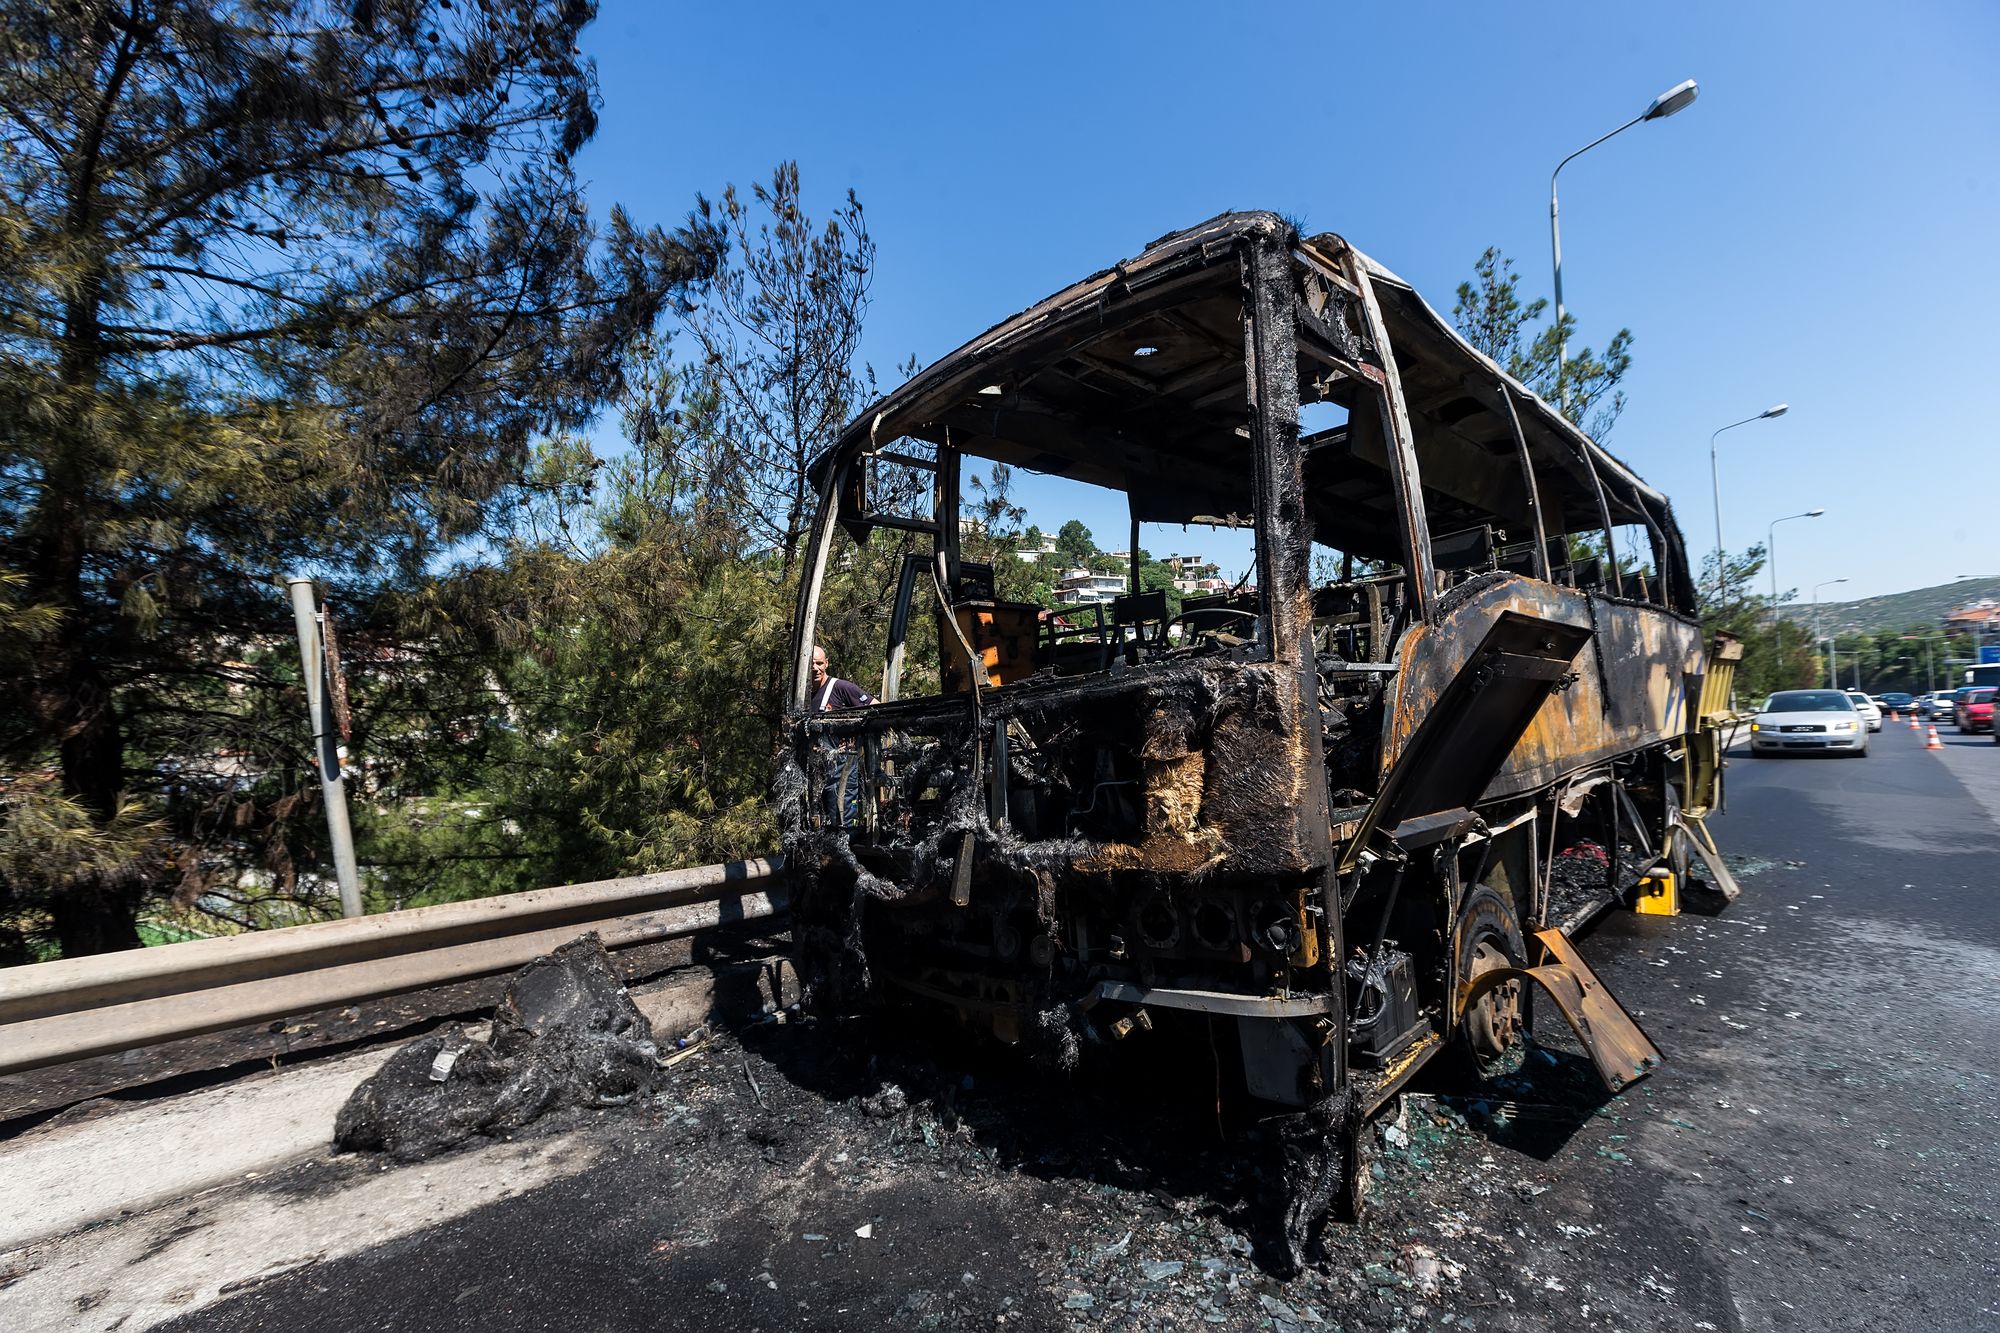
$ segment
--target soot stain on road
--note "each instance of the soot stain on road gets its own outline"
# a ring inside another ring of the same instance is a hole
[[[1136,1060],[1094,1077],[1060,1078],[977,1050],[940,1064],[938,1043],[855,1023],[844,1030],[772,1023],[737,1040],[714,1038],[644,1108],[557,1114],[548,1131],[589,1134],[602,1149],[591,1170],[378,1250],[283,1277],[182,1320],[184,1328],[541,1326],[802,1328],[1015,1326],[1024,1328],[1395,1327],[1524,1328],[1613,1317],[1619,1327],[1681,1327],[1686,1294],[1721,1300],[1699,1272],[1649,1256],[1647,1206],[1619,1198],[1642,1173],[1630,1150],[1629,1101],[1608,1104],[1580,1053],[1538,1047],[1516,1072],[1490,1084],[1435,1083],[1374,1130],[1371,1209],[1361,1225],[1329,1228],[1320,1262],[1289,1283],[1270,1276],[1267,1198],[1279,1169],[1276,1143],[1260,1154],[1219,1138],[1212,1105],[1185,1096],[1186,1079]]]
[[[1980,851],[1874,847],[1864,821],[1830,822],[1827,811],[1867,800],[1854,765],[1755,765],[1737,778],[1727,836],[1754,882],[1723,917],[1667,919],[1610,914],[1583,947],[1668,1054],[1670,1065],[1617,1100],[1602,1097],[1568,1033],[1546,1013],[1522,1067],[1493,1083],[1433,1079],[1371,1130],[1371,1207],[1360,1225],[1331,1227],[1313,1267],[1289,1283],[1271,1277],[1259,1228],[1276,1158],[1222,1144],[1210,1102],[1137,1060],[1090,1075],[1058,1076],[944,1034],[776,1023],[704,1046],[646,1103],[613,1111],[563,1110],[533,1132],[589,1139],[593,1167],[419,1235],[271,1280],[177,1322],[182,1329],[402,1327],[803,1328],[1298,1329],[1967,1329],[1993,1326],[1995,1181],[2000,1179],[1990,1004],[2000,956]],[[1957,785],[1916,752],[1877,758],[1861,776],[1886,791],[1952,799]],[[296,1187],[336,1188],[349,1162]]]

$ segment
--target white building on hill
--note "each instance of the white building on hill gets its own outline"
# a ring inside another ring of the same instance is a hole
[[[1054,600],[1061,605],[1106,603],[1127,592],[1127,580],[1121,576],[1095,573],[1085,568],[1075,568],[1065,572],[1055,585]]]

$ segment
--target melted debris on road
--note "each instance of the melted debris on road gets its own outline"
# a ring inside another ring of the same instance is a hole
[[[1287,1149],[1281,1134],[1221,1121],[1221,1103],[1153,1048],[1118,1045],[1099,1063],[1037,1060],[924,1025],[860,1019],[821,1022],[781,1013],[739,1035],[705,1032],[659,1044],[591,936],[532,963],[511,979],[485,1042],[457,1028],[410,1044],[356,1091],[337,1119],[336,1146],[414,1162],[475,1139],[581,1133],[604,1141],[617,1168],[599,1168],[581,1191],[588,1214],[564,1223],[619,1249],[647,1227],[651,1259],[703,1288],[693,1306],[720,1306],[733,1319],[796,1321],[802,1291],[897,1327],[936,1328],[975,1323],[1030,1328],[1538,1328],[1555,1319],[1668,1327],[1687,1274],[1652,1266],[1618,1200],[1634,1155],[1620,1119],[1652,1116],[1653,1087],[1611,1103],[1566,1030],[1484,1083],[1431,1078],[1366,1135],[1370,1203],[1361,1223],[1328,1225],[1303,1272],[1289,1281],[1278,1207]],[[1580,1190],[1577,1171],[1607,1178]],[[1571,1179],[1556,1189],[1558,1152]]]
[[[793,1241],[828,1262],[899,1239],[878,1223],[865,1238],[850,1224],[871,1197],[929,1186],[942,1213],[956,1194],[1013,1196],[1002,1210],[1023,1231],[1010,1237],[1039,1289],[984,1290],[978,1283],[938,1284],[936,1251],[908,1279],[906,1327],[946,1327],[998,1321],[1029,1327],[1359,1329],[1504,1327],[1615,1309],[1620,1300],[1571,1292],[1579,1267],[1617,1280],[1586,1196],[1556,1197],[1548,1159],[1572,1139],[1608,1173],[1628,1163],[1618,1119],[1646,1108],[1607,1101],[1583,1056],[1535,1046],[1517,1071],[1466,1091],[1406,1096],[1400,1113],[1373,1126],[1370,1206],[1360,1225],[1329,1225],[1313,1265],[1288,1283],[1272,1275],[1282,1242],[1270,1204],[1282,1167],[1278,1142],[1220,1133],[1212,1109],[1175,1099],[1183,1080],[1138,1061],[1095,1079],[1033,1070],[1000,1056],[947,1069],[928,1058],[929,1047],[858,1022],[837,1038],[823,1026],[768,1024],[737,1043],[721,1038],[655,1099],[666,1151],[678,1162],[675,1185],[699,1241],[701,1204],[731,1210],[748,1179],[812,1180]],[[1522,1269],[1544,1263],[1546,1241],[1573,1252],[1582,1235],[1597,1237],[1583,1266],[1557,1264],[1538,1276]],[[741,1070],[755,1071],[765,1102],[756,1101]],[[1524,1212],[1542,1236],[1518,1230]],[[1524,1282],[1539,1296],[1521,1308]],[[1680,1277],[1655,1278],[1669,1293]],[[1658,1291],[1643,1298],[1664,1314]]]
[[[1615,1314],[1672,1324],[1670,1301],[1685,1277],[1652,1269],[1652,1288],[1605,1265],[1621,1239],[1592,1223],[1590,1194],[1555,1190],[1552,1155],[1588,1156],[1600,1174],[1630,1169],[1618,1120],[1649,1108],[1606,1101],[1582,1055],[1533,1046],[1517,1071],[1464,1090],[1414,1094],[1370,1132],[1371,1204],[1362,1224],[1329,1226],[1312,1266],[1290,1282],[1273,1277],[1282,1243],[1269,1202],[1282,1171],[1281,1144],[1235,1126],[1225,1140],[1211,1104],[1190,1104],[1184,1071],[1147,1067],[1143,1053],[1098,1074],[1067,1074],[1030,1065],[1006,1053],[862,1020],[823,1025],[784,1016],[737,1036],[713,1034],[660,1070],[659,1089],[615,1112],[569,1109],[536,1128],[610,1136],[623,1163],[583,1189],[597,1235],[654,1226],[653,1258],[702,1288],[690,1301],[768,1327],[802,1319],[802,1294],[901,1329],[982,1326],[1085,1329],[1525,1328]]]
[[[475,1136],[498,1136],[521,1128],[562,1106],[599,1107],[626,1104],[653,1093],[659,1078],[658,1053],[649,1025],[618,979],[598,937],[590,933],[532,961],[513,976],[493,1016],[491,1037],[477,1041],[460,1027],[408,1044],[355,1090],[335,1120],[334,1145],[344,1151],[383,1151],[403,1161],[421,1160]]]

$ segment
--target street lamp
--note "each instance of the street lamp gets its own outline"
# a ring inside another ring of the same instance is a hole
[[[1898,638],[1905,640],[1922,640],[1925,649],[1927,693],[1935,693],[1935,668],[1932,650],[1933,636],[1927,633],[1922,635],[1902,635]]]
[[[1856,691],[1860,691],[1859,661],[1864,651],[1860,648],[1844,650],[1832,646],[1832,640],[1829,640],[1829,652],[1837,667],[1837,659],[1839,655],[1844,654],[1850,657],[1853,674],[1852,684],[1848,688]],[[1832,681],[1832,687],[1838,689],[1842,688],[1839,684],[1837,677]]]
[[[1557,380],[1559,405],[1566,406],[1567,398],[1564,376],[1566,361],[1566,337],[1563,325],[1565,310],[1563,298],[1557,179],[1562,168],[1576,157],[1641,122],[1666,118],[1684,109],[1697,99],[1698,89],[1697,81],[1690,79],[1675,85],[1655,98],[1641,114],[1565,157],[1552,173],[1550,213],[1558,348]]]
[[[1719,494],[1719,467],[1717,459],[1717,442],[1721,433],[1755,421],[1780,417],[1788,411],[1788,403],[1779,403],[1751,417],[1734,422],[1717,429],[1711,436],[1711,463],[1713,498],[1716,530],[1717,598],[1718,604],[1727,598],[1724,549]]]
[[[1813,589],[1814,635],[1816,644],[1820,637],[1819,590],[1824,587],[1847,582],[1847,578],[1843,577],[1816,584]],[[1832,648],[1832,642],[1829,638],[1828,643],[1829,681],[1832,686],[1837,687],[1837,677]]]
[[[1775,621],[1779,592],[1775,561],[1775,526],[1779,523],[1801,518],[1815,518],[1823,515],[1825,511],[1821,509],[1816,509],[1773,520],[1767,532],[1767,559],[1771,572],[1773,617]]]

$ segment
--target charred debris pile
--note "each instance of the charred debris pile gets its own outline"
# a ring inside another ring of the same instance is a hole
[[[484,1039],[456,1027],[409,1044],[355,1090],[337,1116],[333,1141],[339,1150],[382,1152],[404,1162],[424,1159],[475,1137],[501,1137],[560,1109],[627,1106],[652,1095],[663,1079],[650,1025],[614,973],[599,937],[590,933],[524,966],[510,981]]]

